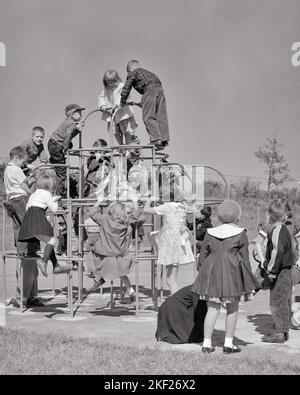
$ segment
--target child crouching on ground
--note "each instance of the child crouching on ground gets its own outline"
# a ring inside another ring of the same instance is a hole
[[[43,258],[37,260],[38,266],[44,276],[47,277],[47,265],[49,258],[53,265],[53,274],[67,273],[69,269],[58,264],[54,249],[56,242],[53,229],[46,217],[46,210],[49,209],[54,213],[58,211],[58,205],[57,200],[60,198],[57,196],[53,196],[56,187],[55,180],[51,175],[43,174],[37,181],[37,189],[30,197],[27,206],[27,211],[21,226],[19,237],[19,242],[32,242],[41,241],[46,243]]]
[[[130,222],[127,213],[126,205],[118,201],[114,201],[109,206],[106,214],[102,215],[98,203],[90,210],[90,214],[93,221],[99,225],[99,235],[95,247],[94,252],[97,259],[96,267],[95,280],[93,287],[86,292],[90,293],[96,291],[104,282],[103,278],[108,278],[112,280],[120,277],[128,291],[131,302],[135,300],[135,293],[128,276],[133,266],[133,256],[129,253],[129,249],[131,237],[131,231]]]

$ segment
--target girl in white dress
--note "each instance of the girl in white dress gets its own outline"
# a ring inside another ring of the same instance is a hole
[[[167,284],[172,294],[178,291],[177,278],[179,266],[185,264],[195,263],[195,259],[191,245],[191,234],[186,226],[187,212],[187,206],[182,202],[171,201],[152,208],[150,198],[145,205],[144,210],[144,214],[155,214],[163,217],[163,225],[159,232],[155,235],[155,240],[158,250],[158,258],[157,262],[158,268],[158,278],[160,278],[159,273],[164,265],[166,268],[166,278]]]

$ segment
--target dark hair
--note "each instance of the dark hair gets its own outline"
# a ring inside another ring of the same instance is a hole
[[[106,141],[107,140],[102,139],[98,139],[93,143],[93,147],[106,147],[108,145]]]
[[[17,146],[17,147],[12,148],[9,155],[10,155],[10,160],[11,160],[15,157],[17,157],[19,159],[26,159],[28,156],[25,148],[21,146]]]
[[[45,135],[45,131],[43,127],[39,126],[35,126],[34,128],[33,126],[32,133],[32,137],[35,133],[36,132],[40,132],[44,134],[42,135]]]
[[[200,213],[206,218],[210,218],[212,214],[212,210],[210,206],[205,206],[201,209]]]

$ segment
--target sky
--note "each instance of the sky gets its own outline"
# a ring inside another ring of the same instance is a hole
[[[0,0],[0,42],[5,43],[7,54],[6,67],[0,67],[0,108],[1,126],[0,157],[7,156],[10,149],[29,137],[33,126],[42,124],[48,137],[64,119],[64,109],[67,104],[77,103],[91,110],[96,108],[98,94],[102,87],[102,78],[105,71],[112,68],[118,70],[122,78],[126,79],[126,64],[131,58],[139,59],[142,66],[156,73],[162,81],[166,95],[171,137],[171,144],[167,151],[172,161],[184,164],[205,164],[215,167],[225,174],[259,177],[264,177],[265,168],[253,154],[268,138],[275,135],[284,146],[282,151],[295,178],[300,181],[299,151],[300,99],[300,68],[291,65],[292,43],[300,41],[300,0],[294,0],[90,0]],[[83,145],[89,148],[96,138],[108,138],[105,124],[97,114],[88,120],[84,130]],[[137,108],[138,132],[145,144],[149,140]]]

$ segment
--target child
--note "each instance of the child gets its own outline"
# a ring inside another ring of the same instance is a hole
[[[125,85],[122,90],[121,95],[121,105],[126,106],[127,99],[133,86],[142,96],[141,105],[142,105],[143,119],[145,126],[150,138],[150,143],[155,145],[157,150],[163,150],[169,143],[169,133],[168,120],[166,106],[166,100],[160,79],[153,73],[145,69],[140,67],[140,63],[136,60],[131,60],[127,66],[127,70],[128,74]]]
[[[32,137],[24,141],[20,146],[24,147],[28,155],[27,166],[29,168],[33,167],[32,164],[38,160],[42,163],[47,163],[48,160],[47,155],[44,149],[43,141],[45,136],[45,130],[40,126],[35,126],[32,130]]]
[[[289,231],[284,223],[287,218],[287,208],[284,202],[278,199],[271,202],[268,212],[269,216],[270,224],[269,228],[264,227],[260,232],[255,244],[262,274],[269,283],[270,293],[270,306],[275,332],[262,337],[262,342],[275,343],[283,343],[288,340],[291,321],[292,276],[292,269],[294,261],[294,257],[291,238]],[[261,246],[264,239],[267,240],[266,256],[265,258]]]
[[[91,219],[100,226],[98,238],[94,250],[95,255],[97,259],[95,281],[93,287],[88,292],[93,292],[104,283],[103,277],[107,277],[111,279],[121,278],[128,292],[131,301],[135,301],[135,292],[127,275],[131,271],[133,264],[133,257],[129,252],[129,248],[131,236],[131,231],[130,222],[126,210],[126,205],[118,201],[114,201],[109,205],[107,214],[102,215],[99,209],[99,201],[90,212]]]
[[[195,230],[197,243],[197,252],[199,253],[201,249],[201,246],[203,243],[204,238],[207,231],[207,229],[213,228],[211,221],[212,210],[210,206],[205,206],[200,210],[200,214],[198,211],[196,214],[195,222],[196,228]],[[189,221],[187,227],[188,225],[189,230],[193,230],[194,226],[193,222]]]
[[[37,260],[38,266],[45,277],[47,277],[47,265],[49,258],[53,265],[53,274],[67,273],[69,269],[58,264],[54,249],[56,242],[54,235],[53,229],[46,217],[46,210],[49,208],[54,214],[58,209],[58,205],[57,201],[59,197],[53,195],[55,188],[55,182],[54,178],[44,173],[37,181],[37,189],[30,197],[27,206],[27,211],[21,226],[19,237],[19,241],[28,242],[35,242],[38,240],[46,243],[43,258]]]
[[[256,289],[260,288],[260,286],[251,270],[248,248],[248,241],[246,230],[237,226],[241,216],[241,208],[237,202],[230,200],[226,200],[219,206],[218,213],[218,218],[222,224],[214,228],[207,230],[201,250],[199,259],[200,263],[199,272],[191,290],[200,296],[200,300],[206,300],[208,309],[204,325],[204,339],[202,350],[205,353],[212,353],[215,349],[211,343],[212,336],[216,321],[222,305],[226,306],[227,313],[226,318],[226,331],[223,352],[227,354],[241,352],[240,348],[233,344],[233,339],[237,322],[239,301],[243,295],[247,301],[248,296]]]
[[[12,218],[15,244],[18,254],[21,259],[26,256],[33,256],[37,250],[36,245],[27,246],[29,245],[27,243],[23,243],[18,240],[21,225],[25,217],[27,200],[31,192],[27,183],[27,179],[22,170],[28,159],[26,151],[23,147],[19,146],[14,148],[10,151],[10,160],[7,165],[4,172],[4,181],[7,198],[5,205],[9,215]],[[42,305],[36,298],[37,294],[37,270],[35,262],[29,261],[28,259],[22,261],[23,271],[23,291],[24,301],[27,307],[38,307]],[[16,303],[15,307],[19,307],[18,303]]]
[[[17,253],[21,256],[26,254],[27,244],[18,242],[20,226],[25,216],[27,200],[31,192],[28,186],[27,179],[22,170],[27,161],[28,157],[26,151],[23,147],[19,146],[14,148],[10,152],[10,160],[4,172],[4,182],[6,191],[8,208],[10,206],[12,215],[15,244],[17,248]]]
[[[55,169],[56,176],[57,192],[62,198],[66,198],[66,166],[65,168],[66,160],[66,152],[73,147],[71,140],[75,137],[81,132],[83,126],[81,122],[82,116],[82,111],[86,109],[76,104],[69,104],[65,109],[66,118],[57,129],[50,137],[48,144],[48,148],[50,155],[50,164],[63,165],[61,166],[56,166]]]
[[[91,152],[89,157],[87,160],[86,187],[85,185],[85,197],[92,197],[100,183],[104,181],[108,175],[112,167],[110,160],[110,156],[106,153],[102,151],[96,152]],[[97,148],[98,147],[107,147],[107,142],[102,139],[98,139],[94,142],[93,147]]]
[[[104,88],[98,98],[98,108],[103,111],[102,120],[106,121],[108,130],[111,128],[112,112],[120,105],[121,97],[121,92],[124,84],[116,70],[107,70],[103,77],[103,82]],[[134,115],[128,104],[117,110],[114,119],[115,137],[119,145],[123,145],[125,140],[125,144],[127,145],[131,144],[134,139],[134,135],[137,124],[135,120]]]
[[[180,265],[184,264],[195,263],[195,258],[192,251],[189,231],[186,226],[187,212],[185,205],[174,197],[174,192],[171,195],[171,201],[153,208],[150,207],[151,199],[146,202],[144,209],[144,214],[155,214],[163,217],[163,225],[161,229],[155,237],[155,239],[158,249],[158,258],[157,262],[158,268],[158,279],[160,279],[162,267],[165,266],[167,271],[167,276],[166,280],[172,294],[178,291],[177,276]]]

